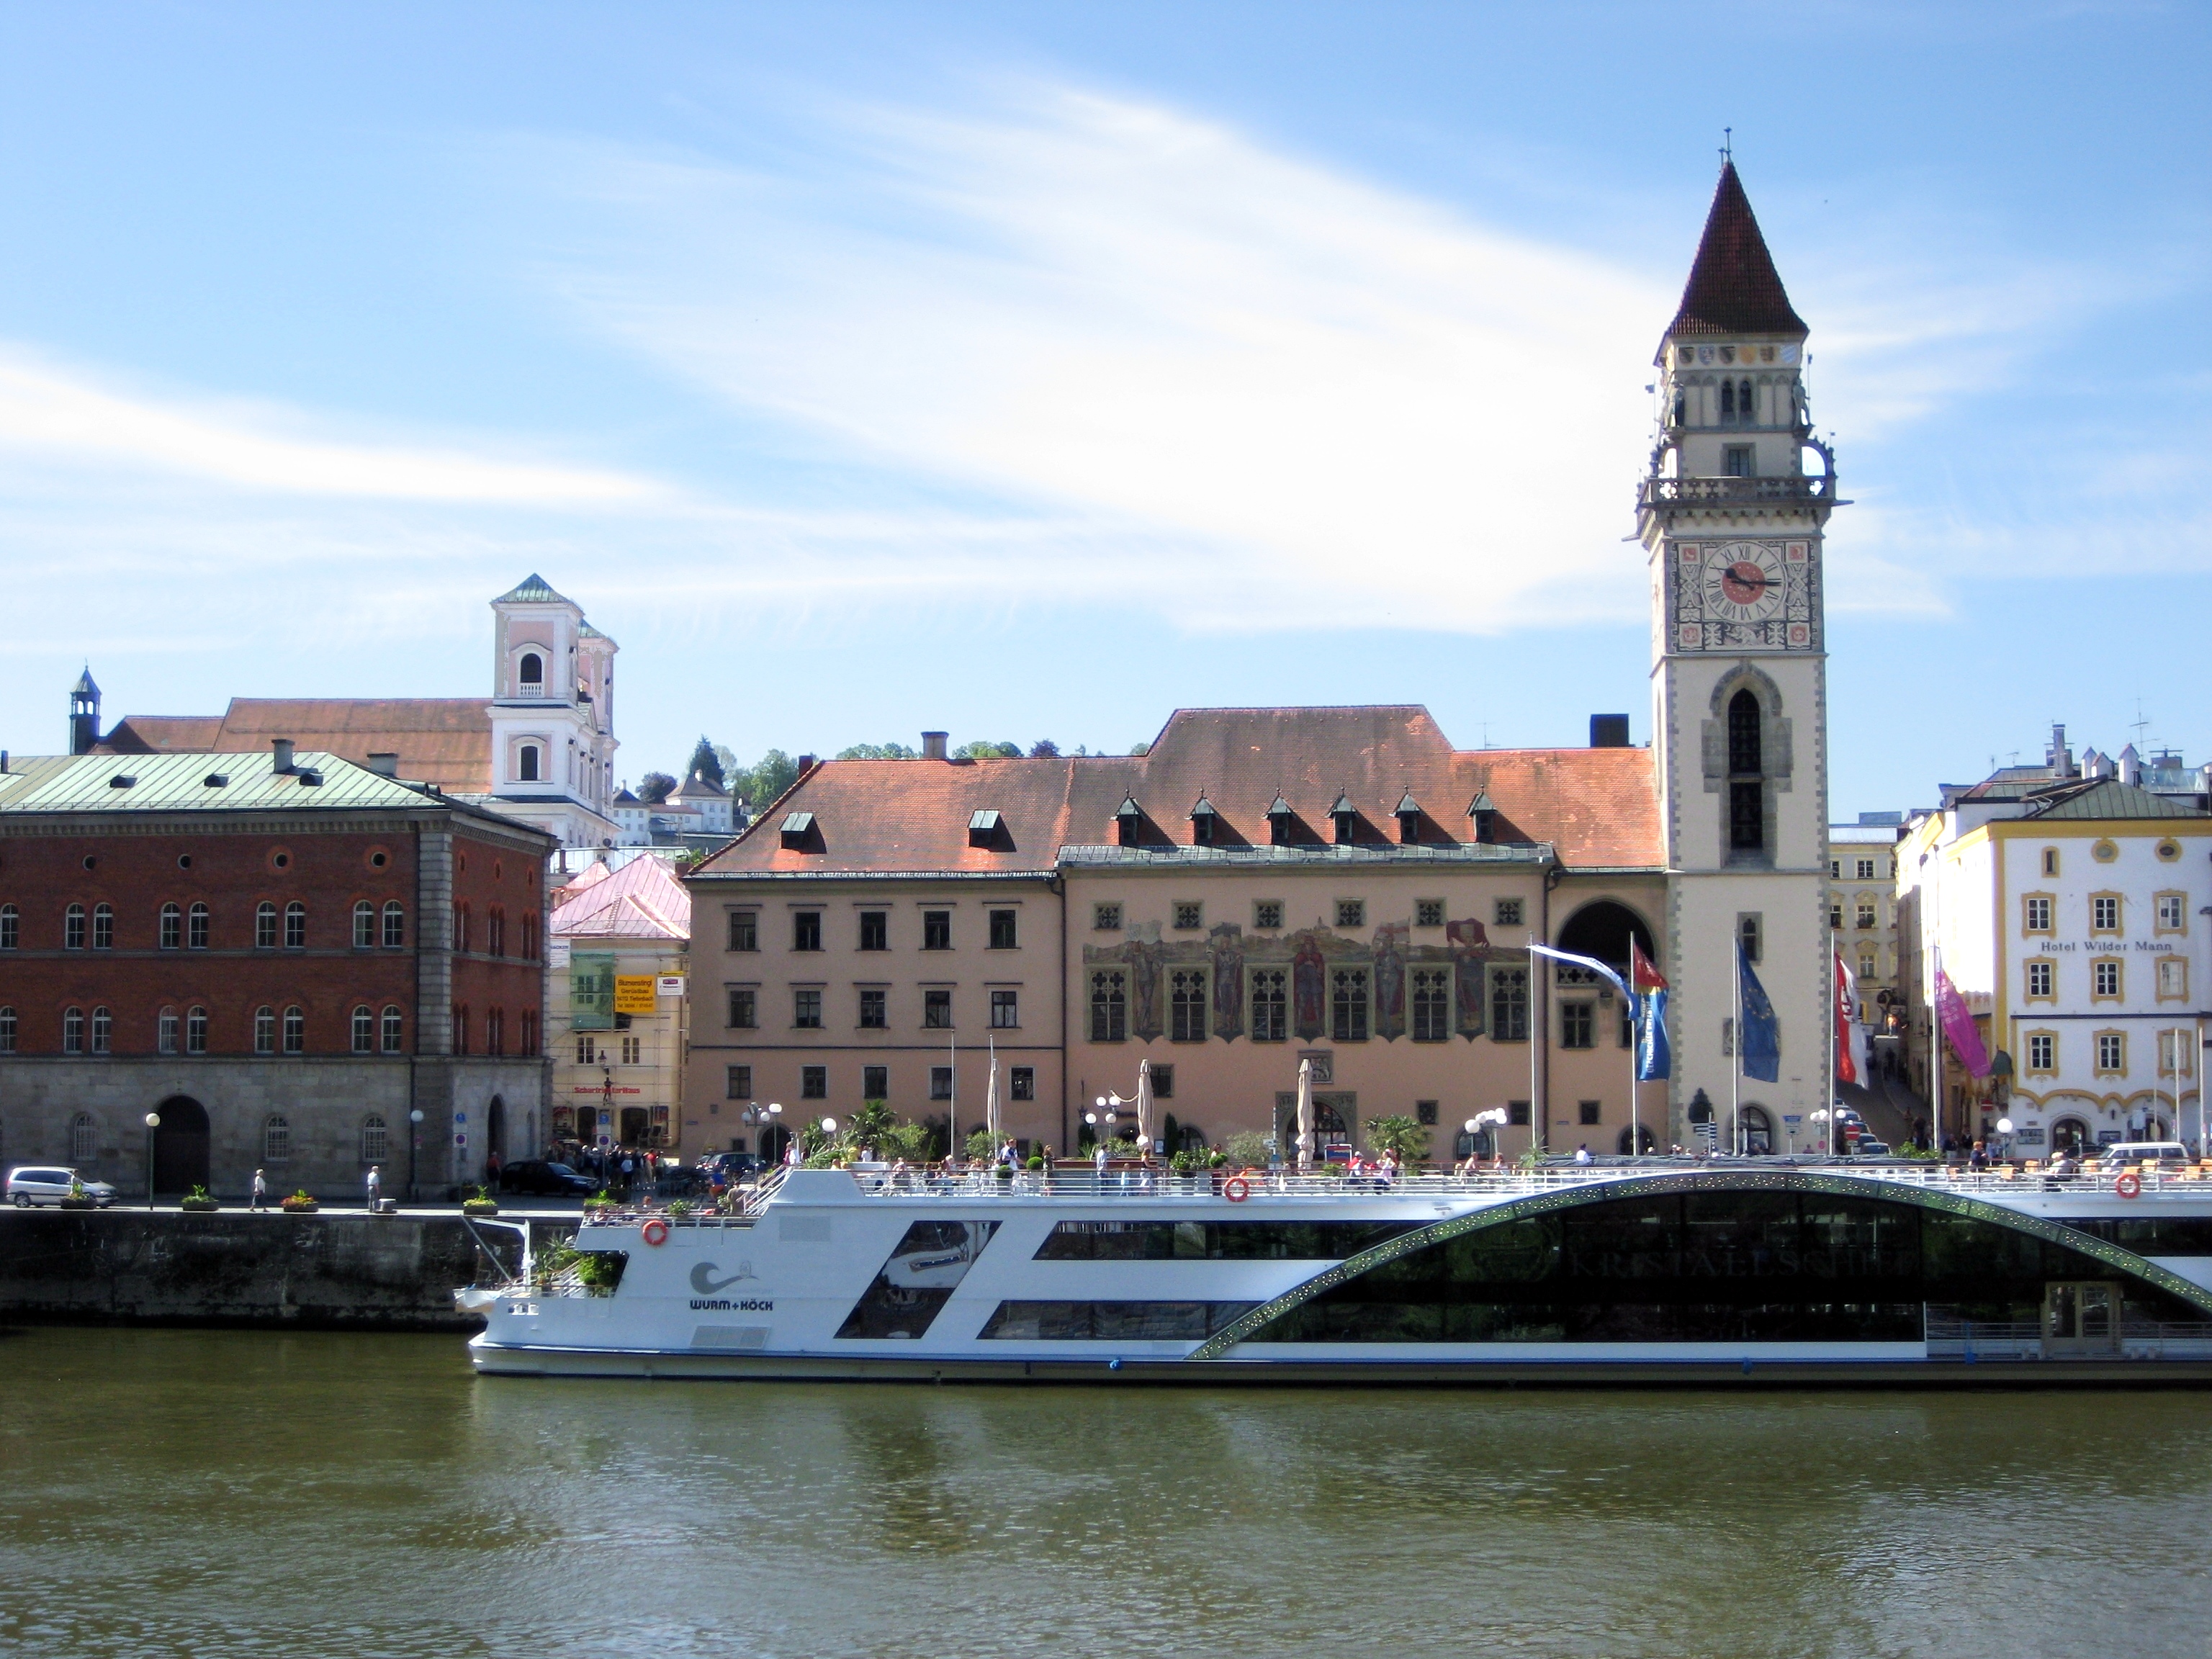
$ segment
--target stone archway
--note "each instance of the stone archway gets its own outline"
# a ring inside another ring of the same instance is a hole
[[[173,1096],[163,1100],[155,1109],[161,1121],[155,1133],[153,1189],[155,1194],[182,1194],[210,1182],[210,1124],[205,1109],[189,1097]]]

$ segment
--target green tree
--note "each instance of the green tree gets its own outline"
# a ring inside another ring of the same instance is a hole
[[[995,1158],[998,1149],[998,1143],[988,1127],[979,1127],[973,1130],[966,1139],[964,1152],[966,1158],[971,1161],[988,1161]]]
[[[895,742],[882,744],[856,744],[839,751],[836,758],[841,760],[909,760],[918,758],[918,751],[906,745]]]
[[[640,781],[637,791],[640,799],[648,805],[664,804],[670,794],[678,787],[678,780],[665,772],[649,771]]]
[[[736,788],[757,812],[784,793],[797,780],[798,768],[794,759],[781,749],[770,749],[757,765],[738,775]]]
[[[1140,741],[1132,746],[1128,752],[1132,757],[1142,757],[1148,755],[1150,744],[1148,741]]]
[[[883,1100],[868,1100],[854,1112],[850,1123],[850,1133],[856,1146],[883,1146],[896,1125],[896,1116]]]
[[[703,733],[699,738],[688,764],[687,775],[702,776],[719,787],[724,786],[727,780],[716,746]]]
[[[1023,752],[1017,744],[975,740],[964,744],[953,753],[956,758],[980,760],[1021,757]]]
[[[1430,1157],[1431,1132],[1411,1115],[1386,1115],[1370,1119],[1365,1127],[1369,1151],[1379,1154],[1386,1150],[1394,1154],[1401,1166],[1412,1168]]]
[[[1255,1131],[1241,1131],[1230,1135],[1224,1147],[1228,1165],[1237,1168],[1263,1168],[1268,1162],[1273,1151],[1273,1145],[1269,1138]]]
[[[1033,758],[1046,758],[1059,757],[1061,753],[1056,743],[1048,738],[1039,740],[1030,748],[1029,756]]]

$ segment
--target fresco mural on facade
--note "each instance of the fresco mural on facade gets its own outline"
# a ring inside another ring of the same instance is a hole
[[[1210,938],[1212,973],[1212,1035],[1231,1041],[1243,1033],[1245,999],[1244,951],[1242,927],[1233,923],[1221,923],[1212,928]]]
[[[1301,1041],[1311,1042],[1324,1033],[1327,1008],[1327,977],[1325,962],[1315,930],[1306,930],[1295,936],[1292,960],[1293,975],[1293,1033]]]
[[[1446,936],[1453,965],[1455,1028],[1459,1035],[1470,1040],[1482,1034],[1486,1028],[1485,964],[1493,951],[1483,923],[1472,918],[1447,922]]]
[[[1372,937],[1374,1003],[1373,1035],[1386,1040],[1394,1040],[1405,1033],[1406,951],[1411,928],[1407,922],[1391,921],[1376,926]]]

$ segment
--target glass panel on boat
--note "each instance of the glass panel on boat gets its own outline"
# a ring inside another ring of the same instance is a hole
[[[981,1339],[1056,1340],[1206,1340],[1259,1304],[1251,1302],[1024,1301],[1001,1301],[980,1334]]]
[[[1058,1222],[1039,1247],[1035,1260],[1048,1261],[1312,1259],[1340,1260],[1417,1228],[1414,1223],[1357,1221],[1270,1222],[1192,1222],[1097,1220]]]
[[[998,1222],[929,1220],[914,1223],[836,1333],[839,1339],[918,1338],[923,1335],[995,1231]]]

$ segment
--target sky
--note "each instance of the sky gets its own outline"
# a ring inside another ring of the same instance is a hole
[[[490,684],[490,599],[537,571],[617,640],[618,774],[678,769],[702,733],[746,757],[916,738],[919,732],[1125,751],[1182,705],[1424,702],[1461,747],[1581,744],[1589,713],[1624,709],[1649,740],[1647,583],[1632,505],[1650,451],[1651,356],[1679,295],[1713,187],[1724,130],[1795,307],[1811,325],[1811,404],[1844,485],[1827,542],[1832,815],[1905,807],[2043,747],[2052,721],[2108,752],[2131,740],[2212,759],[2212,9],[2199,4],[170,4],[0,8],[0,556],[16,640],[0,684],[0,747],[53,752],[77,669],[88,663],[117,716],[218,712],[231,696],[475,696]]]

